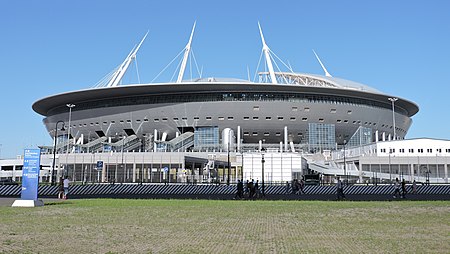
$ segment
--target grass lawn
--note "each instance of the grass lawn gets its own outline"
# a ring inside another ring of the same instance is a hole
[[[325,253],[357,253],[416,252],[450,253],[450,201],[439,201],[417,202],[412,201],[384,202],[284,201],[224,201],[202,200],[155,200],[91,199],[89,200],[69,200],[59,203],[47,203],[44,207],[34,208],[22,208],[0,207],[0,253],[179,253],[298,253],[302,252]]]

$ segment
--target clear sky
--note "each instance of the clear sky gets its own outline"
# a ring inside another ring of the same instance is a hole
[[[261,23],[268,46],[282,59],[289,62],[296,72],[323,74],[312,52],[314,48],[332,75],[366,84],[386,93],[413,101],[419,105],[420,111],[414,117],[407,138],[424,137],[450,139],[450,1],[383,1],[284,1],[245,1],[241,0],[213,1],[209,0],[201,1],[90,1],[21,1],[5,0],[0,2],[0,117],[0,145],[2,158],[23,154],[24,149],[53,143],[42,123],[43,118],[32,110],[31,105],[38,99],[58,93],[89,88],[117,66],[149,29],[149,36],[138,54],[138,66],[141,82],[149,82],[177,55],[187,42],[193,22],[198,21],[192,46],[199,66],[203,66],[203,76],[247,78],[247,65],[253,77],[262,49],[257,23]],[[175,69],[176,63],[154,82],[169,82]],[[124,78],[124,82],[137,82],[136,68],[132,66]],[[185,78],[191,76],[187,70]]]

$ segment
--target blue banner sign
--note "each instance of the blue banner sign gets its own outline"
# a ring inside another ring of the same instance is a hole
[[[103,161],[97,161],[97,168],[96,166],[97,170],[101,171],[103,168]]]
[[[40,168],[40,149],[25,149],[24,154],[23,170],[22,180],[22,184],[21,199],[26,200],[37,200],[38,196],[38,188]]]

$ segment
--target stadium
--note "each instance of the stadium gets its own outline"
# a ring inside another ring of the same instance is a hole
[[[122,84],[122,79],[131,64],[147,35],[134,47],[119,66],[92,88],[53,95],[40,99],[33,104],[33,110],[44,117],[43,122],[55,145],[40,147],[47,165],[42,167],[41,178],[45,181],[63,175],[69,176],[73,181],[92,182],[109,182],[190,183],[235,182],[239,179],[260,179],[275,183],[282,183],[314,174],[319,176],[321,181],[331,182],[338,176],[344,176],[350,181],[361,183],[367,181],[391,182],[397,176],[409,175],[408,182],[417,179],[423,181],[448,182],[447,157],[450,153],[448,142],[418,140],[412,143],[404,139],[419,108],[414,102],[382,92],[363,84],[332,76],[314,51],[315,55],[325,75],[301,73],[295,72],[270,50],[259,27],[262,45],[260,61],[264,58],[264,69],[258,72],[257,81],[234,78],[202,77],[186,80],[184,75],[191,52],[195,23],[188,42],[179,55],[181,59],[176,80],[165,83]],[[2,171],[3,176],[19,179],[20,161],[9,163],[18,165],[5,166],[10,172]],[[415,157],[433,158],[435,173],[430,171],[431,162],[424,163],[410,161]],[[426,142],[430,145],[426,153],[421,153]],[[278,59],[288,71],[279,69]],[[405,148],[409,154],[403,161]],[[412,144],[421,148],[403,146]]]
[[[86,152],[113,150],[119,147],[129,151],[210,151],[227,150],[230,145],[233,150],[253,150],[258,143],[267,148],[278,148],[280,142],[284,144],[281,149],[295,151],[313,152],[336,149],[341,144],[362,145],[381,140],[396,140],[404,138],[412,122],[411,117],[418,112],[418,106],[413,102],[384,93],[363,84],[331,76],[317,57],[326,75],[307,74],[291,72],[274,71],[271,52],[265,41],[260,29],[264,55],[268,71],[259,73],[259,82],[230,78],[200,78],[192,80],[183,80],[184,73],[194,30],[185,49],[177,81],[170,83],[158,83],[118,85],[145,38],[133,50],[115,72],[106,81],[104,86],[49,96],[34,103],[33,107],[34,111],[44,116],[44,123],[51,137],[53,137],[57,121],[63,121],[66,125],[65,132],[59,132],[58,143],[60,149],[68,149],[67,136],[71,139],[70,146],[73,151]],[[69,110],[68,105],[74,105]]]

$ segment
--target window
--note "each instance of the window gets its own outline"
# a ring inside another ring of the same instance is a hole
[[[290,117],[290,121],[295,121],[297,119],[294,117]]]
[[[390,148],[389,151],[389,153],[395,153],[395,149]]]
[[[344,120],[344,123],[348,123],[350,121],[348,120]]]
[[[407,151],[410,153],[414,153],[414,149],[411,149],[411,148]]]
[[[243,136],[244,135],[245,136],[249,136],[249,132],[244,132]]]
[[[255,111],[259,111],[260,107],[259,109],[259,106],[254,106],[253,109]]]
[[[438,153],[442,153],[442,149],[438,148],[440,149],[436,149]]]
[[[427,153],[432,153],[432,149],[427,149]]]
[[[338,118],[337,123],[341,123],[343,121],[339,119]]]
[[[199,118],[200,117],[196,116],[195,115],[194,120],[199,120]]]
[[[303,120],[301,121],[307,121],[307,118],[305,117],[301,119]]]
[[[222,116],[218,117],[218,119],[219,121],[223,121],[225,119],[223,118],[225,117]]]
[[[252,136],[258,136],[258,132],[252,132]]]
[[[381,149],[381,153],[386,153],[386,149],[382,148],[384,149]]]
[[[226,119],[230,120],[234,120],[234,117],[230,116]]]
[[[167,122],[168,119],[166,118],[162,118],[163,123],[164,122]]]
[[[265,132],[264,135],[265,136],[269,136],[269,132]]]
[[[324,119],[323,118],[319,118],[319,122],[324,122]]]
[[[209,121],[213,119],[212,118],[211,116],[207,116],[206,119],[207,120]]]
[[[281,116],[278,116],[277,119],[281,121],[285,118]]]
[[[159,122],[159,119],[154,119],[154,122]]]
[[[107,122],[105,121],[104,120],[103,125],[107,125]],[[140,123],[140,120],[136,120],[139,121]]]
[[[276,132],[275,136],[276,135],[277,136],[281,136],[281,132]]]
[[[266,120],[271,120],[273,118],[270,117],[266,117]]]
[[[187,117],[183,117],[182,119],[183,121],[187,121]]]
[[[244,120],[248,120],[251,119],[247,116],[244,116],[243,119]]]
[[[298,111],[298,107],[292,107],[292,111]]]
[[[254,120],[259,120],[259,117],[254,116],[253,119]]]
[[[423,149],[418,149],[418,151],[419,153],[423,153]]]
[[[176,118],[173,118],[174,121],[178,121],[180,119]]]
[[[400,154],[401,153],[404,153],[405,151],[405,149],[399,149]]]
[[[150,120],[146,118],[145,117],[144,122],[148,122]],[[114,123],[114,121],[112,121],[110,122]]]
[[[310,110],[310,108],[309,107],[305,107],[304,110],[305,112],[309,112]]]
[[[347,113],[348,114],[352,114],[352,110],[348,110]]]
[[[129,119],[128,118],[127,123],[131,123],[131,120]],[[98,122],[95,124],[98,125]]]
[[[336,109],[331,109],[330,112],[331,114],[335,114],[336,113]]]
[[[450,153],[450,149],[446,149],[446,153]]]

